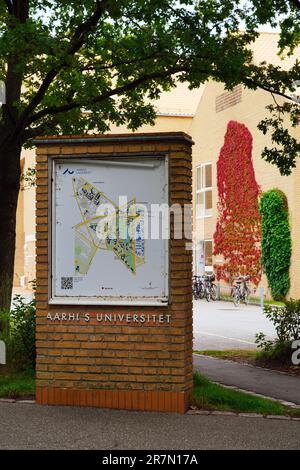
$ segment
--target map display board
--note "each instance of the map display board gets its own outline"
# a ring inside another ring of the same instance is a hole
[[[143,157],[135,160],[122,158],[109,160],[66,159],[54,161],[52,171],[52,236],[51,249],[52,255],[51,266],[52,292],[50,302],[68,304],[77,303],[154,305],[168,302],[168,240],[163,236],[162,223],[153,232],[156,236],[152,236],[153,209],[168,204],[168,175],[166,158]]]

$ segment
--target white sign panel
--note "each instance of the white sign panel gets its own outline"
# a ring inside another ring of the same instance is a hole
[[[159,206],[168,204],[167,159],[142,157],[137,160],[120,159],[104,160],[66,159],[53,162],[52,211],[52,293],[50,302],[60,304],[123,304],[150,305],[165,304],[168,299],[168,240],[163,235],[161,228],[153,227],[153,214],[159,212]]]

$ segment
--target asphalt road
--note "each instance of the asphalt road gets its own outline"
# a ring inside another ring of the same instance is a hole
[[[52,407],[24,404],[4,404],[0,403],[0,449],[50,449],[80,449],[116,450],[149,449],[153,450],[220,449],[300,449],[300,421],[288,421],[271,419],[222,416],[183,415],[107,410],[91,408]]]
[[[242,305],[237,308],[230,302],[218,301],[209,303],[205,300],[196,300],[194,303],[193,320],[194,330],[194,350],[215,349],[223,350],[226,349],[255,349],[255,334],[259,332],[264,332],[268,338],[272,338],[276,337],[274,326],[264,315],[261,307],[252,305]]]

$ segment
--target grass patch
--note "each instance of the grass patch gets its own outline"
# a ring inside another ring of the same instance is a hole
[[[257,413],[267,415],[283,415],[300,416],[300,410],[288,408],[276,401],[271,400],[258,397],[242,392],[226,388],[220,385],[212,383],[211,381],[197,372],[194,375],[194,386],[192,400],[191,404],[200,409],[253,413]]]
[[[284,302],[272,300],[264,300],[264,305],[271,305],[284,307],[285,306]],[[259,306],[260,304],[260,297],[250,296],[249,299],[249,305],[255,305]],[[233,297],[229,294],[222,294],[221,292],[220,299],[220,300],[233,302]],[[244,304],[243,300],[240,304]]]
[[[197,354],[199,354],[218,358],[227,359],[237,358],[246,359],[255,359],[257,356],[258,352],[255,350],[248,350],[235,349],[231,350],[205,350],[197,351],[199,350],[193,351]]]
[[[284,302],[272,300],[265,300],[264,303],[266,305],[272,305],[284,307],[285,306]]]
[[[251,305],[255,305],[259,306],[260,304],[260,297],[250,296],[248,300],[248,304]],[[229,294],[225,294],[221,293],[220,296],[220,300],[223,301],[228,301],[233,303],[233,299],[232,295]],[[245,305],[245,301],[241,301],[241,305]]]
[[[25,372],[19,372],[2,369],[0,365],[0,398],[27,398],[35,396],[35,370],[29,370]]]

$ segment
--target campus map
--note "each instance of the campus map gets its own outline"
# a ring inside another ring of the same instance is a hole
[[[79,211],[80,219],[74,228],[75,238],[75,251],[74,256],[75,274],[79,275],[83,275],[87,274],[95,256],[99,250],[105,250],[111,252],[114,257],[125,265],[125,266],[132,274],[136,274],[137,268],[145,262],[144,217],[143,209],[136,204],[136,199],[132,199],[126,204],[120,207],[106,195],[86,180],[81,176],[77,176],[72,179],[73,192]]]

